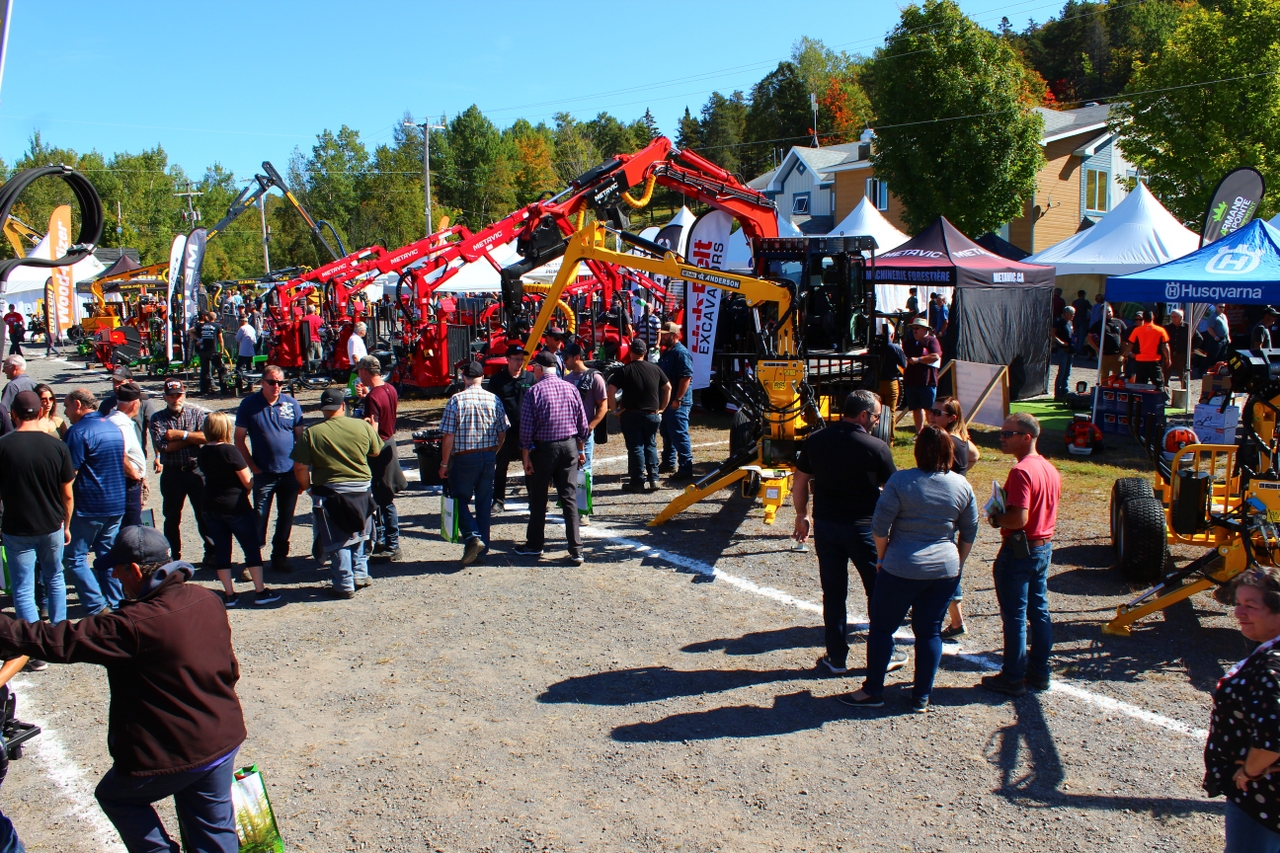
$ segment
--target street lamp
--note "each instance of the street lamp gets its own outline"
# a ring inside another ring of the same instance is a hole
[[[432,125],[429,121],[419,124],[409,121],[405,121],[402,126],[409,127],[417,127],[422,130],[424,139],[424,152],[423,163],[424,175],[426,236],[430,237],[433,232],[431,208],[431,189],[429,165],[429,131],[436,129],[444,129],[444,125]]]

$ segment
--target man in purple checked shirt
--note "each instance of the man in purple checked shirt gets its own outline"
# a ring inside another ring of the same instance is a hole
[[[555,355],[545,350],[533,358],[532,367],[536,381],[526,394],[521,407],[519,437],[529,495],[530,515],[524,544],[517,547],[515,553],[523,556],[542,557],[549,486],[554,480],[565,520],[569,562],[580,566],[584,561],[576,498],[576,469],[585,463],[584,447],[588,433],[588,421],[576,385],[560,380]]]

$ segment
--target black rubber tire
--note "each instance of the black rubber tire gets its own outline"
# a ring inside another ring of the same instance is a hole
[[[1123,506],[1129,499],[1137,497],[1154,499],[1155,495],[1151,483],[1145,478],[1129,477],[1116,480],[1113,485],[1110,507],[1110,531],[1112,547],[1119,557],[1119,529],[1120,513]]]
[[[699,404],[702,409],[710,414],[722,414],[725,410],[727,399],[721,390],[715,386],[715,384],[703,389],[699,393]]]
[[[1117,566],[1126,580],[1135,583],[1149,584],[1160,578],[1163,574],[1169,553],[1166,535],[1164,509],[1161,501],[1153,497],[1131,497],[1121,505],[1118,532]]]
[[[753,500],[759,495],[762,485],[761,475],[753,470],[752,472],[748,473],[747,478],[743,480],[742,487],[742,493],[744,497]]]
[[[889,410],[888,407],[883,407],[881,417],[879,421],[875,423],[871,432],[873,436],[892,446],[893,442],[894,425],[894,413]]]
[[[729,432],[729,451],[731,457],[746,449],[752,442],[752,437],[754,433],[753,426],[745,412],[739,411],[734,414],[732,425]]]

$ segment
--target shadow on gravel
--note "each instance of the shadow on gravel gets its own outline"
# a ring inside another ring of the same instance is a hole
[[[1066,620],[1055,618],[1055,669],[1064,676],[1086,680],[1136,682],[1186,678],[1197,690],[1212,691],[1223,672],[1221,660],[1242,658],[1251,651],[1239,632],[1233,629],[1208,627],[1201,624],[1192,600],[1185,600],[1165,609],[1163,619],[1155,617],[1138,625],[1130,637],[1103,636],[1100,629],[1108,614],[1099,619]]]
[[[815,677],[812,669],[745,670],[702,670],[684,671],[663,667],[645,667],[605,672],[571,678],[552,685],[537,699],[543,703],[568,703],[619,706],[721,692],[752,686]]]
[[[1000,771],[1001,783],[995,792],[1015,804],[1023,807],[1030,805],[1061,806],[1110,812],[1127,811],[1150,814],[1154,817],[1203,813],[1221,814],[1222,803],[1204,799],[1136,797],[1074,793],[1062,790],[1067,775],[1055,743],[1046,723],[1039,697],[1031,694],[1013,704],[1015,716],[1013,723],[996,731],[988,742],[985,752],[988,758]]]
[[[772,631],[755,632],[736,638],[725,638],[690,644],[680,649],[687,653],[702,653],[722,651],[730,655],[752,655],[787,649],[806,648],[820,649],[824,643],[823,630],[822,626],[795,626]]]
[[[820,727],[830,721],[848,719],[850,710],[832,699],[815,700],[809,690],[776,696],[772,707],[748,705],[723,707],[701,712],[674,715],[657,721],[637,723],[615,727],[611,733],[614,740],[621,742],[674,742],[716,739],[725,737],[742,738],[777,736]],[[860,717],[875,716],[863,713]]]

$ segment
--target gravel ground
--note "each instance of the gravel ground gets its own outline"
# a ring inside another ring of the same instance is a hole
[[[638,496],[621,494],[622,444],[618,436],[597,450],[597,513],[588,529],[587,565],[572,568],[552,526],[546,556],[538,563],[506,553],[524,537],[520,502],[495,521],[495,552],[487,564],[461,569],[458,547],[439,541],[438,495],[415,482],[399,502],[409,562],[371,564],[376,583],[347,602],[320,597],[328,573],[301,557],[299,572],[268,577],[285,595],[279,606],[230,612],[243,673],[239,688],[250,732],[237,761],[263,768],[288,850],[481,851],[583,850],[686,851],[1219,850],[1223,802],[1206,800],[1198,785],[1210,691],[1225,667],[1248,651],[1225,609],[1203,595],[1151,620],[1128,639],[1104,637],[1098,628],[1132,592],[1109,568],[1105,493],[1065,494],[1050,586],[1055,617],[1055,689],[1009,702],[974,686],[999,661],[1000,625],[990,574],[996,535],[985,527],[963,578],[970,633],[944,657],[931,714],[915,716],[907,707],[912,666],[891,676],[886,706],[878,711],[850,710],[832,697],[857,688],[859,678],[819,678],[812,667],[822,645],[816,557],[790,550],[791,510],[766,527],[760,509],[725,491],[656,530],[644,525],[675,492]],[[90,666],[55,667],[19,677],[20,715],[46,727],[6,779],[2,804],[32,852],[120,850],[91,793],[109,763],[105,742],[107,691],[102,671]],[[36,360],[30,372],[58,387],[108,388],[102,373],[64,362]],[[701,469],[722,456],[724,432],[699,427],[694,438]],[[1010,464],[989,451],[972,477],[980,492]],[[301,498],[293,552],[309,552],[309,501]],[[405,403],[414,422],[428,418],[436,403]],[[864,633],[856,627],[850,661],[862,661]],[[866,613],[862,592],[850,593],[851,614]],[[408,432],[401,432],[401,453],[414,469]],[[216,589],[210,571],[196,579]]]

